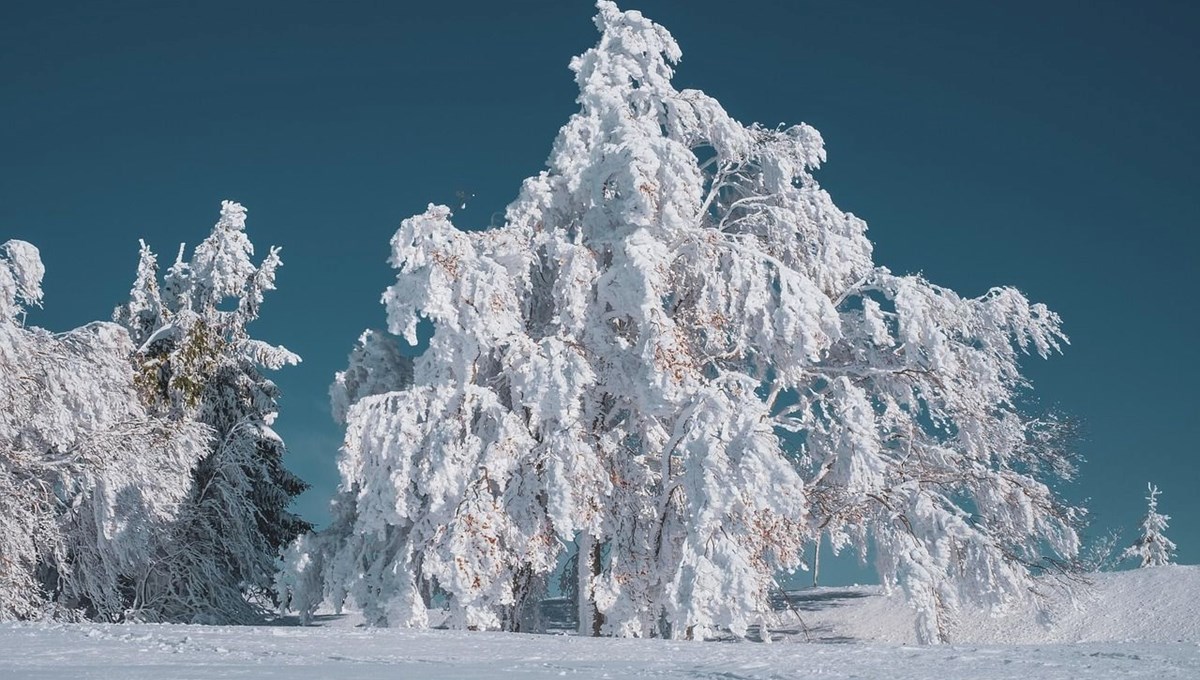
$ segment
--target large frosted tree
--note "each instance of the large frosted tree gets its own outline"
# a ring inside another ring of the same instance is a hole
[[[335,409],[347,424],[334,524],[294,545],[278,585],[287,603],[307,614],[323,600],[356,602],[374,625],[428,626],[432,608],[446,611],[452,627],[524,629],[563,551],[574,551],[581,631],[593,634],[693,638],[770,622],[769,594],[779,573],[798,568],[804,546],[827,534],[836,548],[872,546],[884,584],[904,590],[918,611],[922,640],[946,639],[949,614],[964,597],[1001,604],[1024,593],[1044,555],[1069,557],[1077,550],[1076,511],[1063,503],[1046,482],[1072,474],[1070,459],[1057,445],[1055,422],[1022,414],[1021,354],[1050,355],[1065,340],[1056,315],[1010,288],[996,288],[975,299],[875,265],[864,221],[839,209],[811,174],[826,159],[822,137],[808,125],[772,128],[738,123],[710,96],[670,84],[680,50],[665,28],[601,0],[599,45],[572,61],[580,109],[559,132],[545,171],[526,180],[500,228],[471,233],[454,227],[450,209],[438,205],[404,222],[390,243],[398,280],[384,295],[390,332],[415,345],[421,318],[433,323],[427,349],[409,366],[383,335],[366,336],[334,388]]]
[[[214,432],[210,449],[191,472],[192,489],[185,508],[175,524],[172,548],[163,555],[147,582],[143,608],[146,617],[169,621],[252,622],[273,608],[271,587],[278,551],[311,526],[287,510],[292,499],[306,486],[283,466],[284,443],[270,427],[277,414],[278,387],[261,372],[297,363],[300,358],[285,349],[251,338],[246,327],[257,318],[265,291],[274,289],[275,272],[282,262],[275,247],[259,265],[252,262],[253,246],[245,232],[246,211],[240,204],[226,200],[211,233],[186,260],[182,249],[160,285],[156,257],[144,244],[129,304],[117,309],[113,318],[128,329],[138,349],[133,353],[143,400],[157,412],[176,420],[202,423]]]
[[[149,413],[140,403],[128,357],[134,348],[125,329],[110,323],[93,323],[58,335],[21,322],[27,306],[40,304],[43,269],[37,249],[26,242],[10,241],[0,246],[0,618],[89,618],[112,621],[140,616],[145,579],[171,542],[171,527],[192,484],[187,471],[208,447],[208,429],[197,423],[175,422]]]

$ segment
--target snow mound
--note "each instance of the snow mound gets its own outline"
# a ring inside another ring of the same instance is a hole
[[[1042,594],[1048,606],[1043,613],[1032,607],[1019,607],[1006,612],[963,611],[951,631],[951,643],[987,645],[1120,642],[1200,644],[1200,614],[1196,611],[1200,596],[1200,566],[1171,565],[1124,572],[1089,574],[1084,581],[1042,581]],[[797,619],[797,636],[818,641],[867,641],[909,644],[916,642],[914,630],[915,615],[901,597],[882,595],[877,587],[823,588],[790,593],[783,604]]]

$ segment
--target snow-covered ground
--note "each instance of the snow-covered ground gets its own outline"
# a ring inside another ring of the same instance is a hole
[[[1020,613],[1006,618],[967,617],[956,631],[960,641],[944,647],[911,646],[911,615],[898,603],[867,588],[806,590],[793,596],[792,605],[804,622],[800,633],[770,645],[753,642],[682,642],[577,638],[573,636],[364,629],[345,626],[345,620],[312,627],[226,627],[141,625],[0,624],[0,678],[82,679],[93,678],[163,679],[286,678],[290,680],[374,678],[621,678],[625,677],[754,679],[802,677],[973,680],[980,678],[1049,679],[1091,677],[1200,678],[1200,567],[1170,567],[1099,576],[1073,607],[1059,602],[1052,621],[1041,624]]]
[[[950,634],[955,644],[1032,645],[1047,643],[1178,643],[1196,648],[1200,641],[1200,566],[1166,566],[1131,571],[1088,575],[1087,583],[1044,583],[1044,593],[1049,599],[1048,616],[1041,616],[1035,611],[1014,611],[997,617],[984,612],[965,612]],[[792,597],[794,607],[813,640],[840,641],[845,640],[915,644],[913,612],[897,598],[881,597],[873,587],[804,590]]]

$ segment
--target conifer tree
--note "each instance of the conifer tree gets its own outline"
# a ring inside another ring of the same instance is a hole
[[[1147,513],[1142,522],[1140,535],[1138,539],[1122,553],[1121,559],[1137,559],[1141,568],[1171,564],[1177,547],[1165,534],[1170,516],[1159,513],[1157,509],[1157,497],[1160,493],[1157,487],[1148,483]]]
[[[270,427],[277,414],[278,388],[261,372],[300,362],[299,357],[285,349],[251,338],[246,327],[257,318],[265,291],[274,289],[275,272],[282,262],[275,247],[259,265],[252,263],[253,247],[245,232],[246,210],[239,204],[226,200],[211,234],[197,246],[189,261],[182,250],[159,286],[156,256],[143,244],[129,303],[117,309],[113,318],[128,329],[138,347],[134,359],[144,400],[160,413],[178,420],[202,423],[214,433],[210,450],[191,472],[193,487],[187,506],[175,524],[174,548],[164,554],[148,582],[144,607],[147,616],[169,621],[252,622],[273,608],[271,589],[278,551],[311,527],[288,510],[289,502],[307,486],[283,466],[284,443]]]

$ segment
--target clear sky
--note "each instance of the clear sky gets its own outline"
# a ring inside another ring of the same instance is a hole
[[[141,236],[169,262],[182,241],[193,245],[209,232],[223,198],[244,202],[259,255],[280,244],[285,265],[253,333],[302,354],[305,363],[275,374],[284,394],[277,428],[291,449],[289,465],[314,486],[297,504],[301,512],[320,523],[336,483],[335,454],[341,436],[328,414],[326,388],[362,329],[385,324],[379,295],[390,282],[387,241],[401,220],[434,202],[457,205],[460,192],[472,196],[454,220],[461,226],[486,227],[516,195],[521,179],[540,170],[558,128],[576,108],[568,60],[596,42],[590,2],[371,2],[247,1],[21,2],[0,8],[0,240],[23,238],[40,246],[47,269],[45,305],[29,322],[59,331],[108,315],[128,295]],[[1200,408],[1195,287],[1200,239],[1200,7],[1190,2],[1045,1],[1001,3],[869,0],[626,0],[672,31],[684,50],[676,84],[706,90],[743,122],[810,122],[825,136],[830,161],[817,175],[841,207],[867,219],[878,262],[972,295],[1009,283],[1061,313],[1072,342],[1063,357],[1027,363],[1043,402],[1083,419],[1085,464],[1068,497],[1091,500],[1095,533],[1120,527],[1132,541],[1148,480],[1159,485],[1182,563],[1200,563]],[[830,579],[861,577],[850,569]]]

